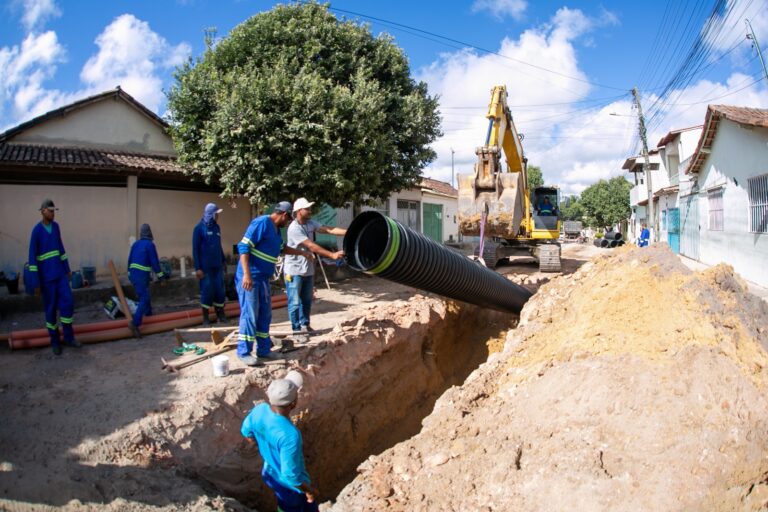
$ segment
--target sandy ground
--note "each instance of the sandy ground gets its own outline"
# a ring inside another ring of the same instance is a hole
[[[305,351],[321,363],[333,346],[324,347],[322,340],[341,324],[355,325],[355,319],[414,296],[415,290],[382,280],[363,277],[332,284],[332,291],[318,283],[312,325],[321,332],[307,348],[290,354],[285,362],[253,369],[243,367],[231,352],[232,377],[225,379],[213,378],[210,363],[205,362],[173,375],[161,370],[160,357],[173,358],[174,337],[169,333],[66,350],[57,358],[47,349],[12,352],[0,349],[0,410],[4,411],[0,427],[0,509],[37,510],[52,506],[80,510],[138,510],[149,509],[190,510],[237,509],[239,504],[205,482],[186,474],[174,461],[173,450],[157,439],[174,438],[191,457],[198,449],[195,438],[205,439],[199,428],[227,429],[226,436],[237,449],[239,422],[232,419],[252,406],[230,396],[238,393],[256,399],[263,397],[263,387],[276,375],[300,361],[307,366]],[[504,266],[498,270],[535,289],[552,277],[538,272],[533,263]],[[585,245],[569,245],[564,248],[564,267],[571,272],[589,258],[604,251]],[[246,408],[238,411],[222,426],[220,417],[206,421],[206,415],[216,403],[225,409],[235,403]],[[95,305],[86,305],[76,312],[76,318],[103,319]],[[274,311],[273,329],[288,328],[286,309]],[[8,321],[33,326],[40,313],[29,313]],[[176,432],[166,433],[171,416]],[[204,346],[204,336],[190,338]],[[220,468],[226,478],[237,476]]]
[[[421,511],[508,510],[544,511],[559,510],[619,511],[765,510],[768,505],[768,334],[768,305],[753,295],[731,267],[722,264],[699,273],[690,272],[664,245],[645,249],[623,247],[585,264],[573,276],[552,278],[524,307],[518,328],[510,331],[504,347],[469,376],[462,385],[448,390],[437,402],[419,434],[360,465],[358,477],[341,492],[332,510],[339,512],[369,510]]]

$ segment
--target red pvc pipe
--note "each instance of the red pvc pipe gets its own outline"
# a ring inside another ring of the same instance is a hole
[[[83,324],[74,324],[74,334],[78,335],[86,333],[127,327],[128,323],[126,319],[122,319]],[[165,313],[146,317],[142,325],[164,322],[169,320],[195,318],[202,316],[201,308]],[[17,341],[25,339],[44,337],[48,338],[48,333],[47,329],[29,329],[31,330],[15,331],[5,338],[7,339],[11,338]],[[273,307],[287,304],[287,295],[280,295],[272,297],[272,303]],[[239,304],[236,302],[230,302],[225,304],[225,312],[229,313],[232,310],[239,309]]]
[[[84,333],[77,336],[77,340],[83,344],[87,344],[131,338],[133,335],[128,327],[124,326],[100,331],[96,331]],[[193,326],[201,324],[201,315],[195,317],[181,318],[152,323],[147,325],[142,322],[141,333],[145,335],[153,334],[168,331],[174,329]],[[40,348],[50,346],[50,339],[46,332],[46,336],[21,339],[17,339],[12,335],[8,342],[11,350],[15,350],[27,348]],[[286,306],[286,304],[273,304],[273,308],[278,309]],[[239,306],[236,308],[231,308],[230,311],[239,314]]]

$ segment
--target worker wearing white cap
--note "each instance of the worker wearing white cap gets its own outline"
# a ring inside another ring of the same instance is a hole
[[[310,323],[310,317],[313,292],[315,267],[313,262],[299,256],[285,255],[284,276],[288,301],[288,312],[294,334],[309,334],[312,330]],[[330,259],[337,260],[343,257],[343,251],[332,252],[315,243],[315,233],[328,234],[342,236],[346,234],[346,229],[324,225],[312,220],[312,206],[315,204],[302,197],[295,201],[293,208],[294,219],[289,226],[287,232],[287,246],[302,251],[311,252]]]
[[[241,432],[248,442],[256,442],[264,463],[262,477],[266,485],[274,491],[277,500],[278,510],[285,512],[313,512],[318,510],[318,492],[312,485],[305,466],[301,433],[290,420],[290,413],[296,406],[298,399],[298,393],[303,384],[303,376],[293,369],[283,378],[272,381],[267,390],[268,403],[262,403],[256,406],[243,421]]]

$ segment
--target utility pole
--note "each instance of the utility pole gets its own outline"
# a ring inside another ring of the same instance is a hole
[[[452,171],[451,180],[451,186],[454,187],[454,156],[455,150],[454,152],[453,148],[449,148],[451,149],[451,167]]]
[[[638,112],[638,125],[639,133],[642,143],[642,151],[644,159],[644,167],[648,196],[648,203],[647,207],[648,213],[648,225],[651,236],[650,242],[653,242],[655,235],[655,220],[653,200],[653,193],[651,173],[645,121],[640,100],[638,89],[636,87],[632,89],[632,93]]]
[[[768,69],[766,68],[766,64],[763,58],[759,44],[750,22],[748,19],[745,19],[745,23],[747,24],[749,31],[746,38],[752,41],[757,51],[764,73],[766,79],[768,82]]]

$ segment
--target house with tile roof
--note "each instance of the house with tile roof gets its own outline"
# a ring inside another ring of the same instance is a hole
[[[251,217],[251,206],[245,198],[226,203],[218,197],[219,188],[192,179],[179,168],[166,122],[118,87],[59,108],[0,133],[0,270],[20,271],[27,258],[30,232],[40,219],[39,208],[43,199],[52,198],[59,210],[56,216],[73,269],[92,265],[100,275],[108,272],[107,263],[110,259],[124,272],[130,246],[143,222],[152,226],[160,257],[176,258],[191,255],[191,235],[206,202],[218,202],[225,210],[220,217],[225,250],[237,242]]]
[[[768,260],[768,110],[722,105],[709,105],[695,151],[684,167],[684,173],[691,178],[690,190],[680,192],[681,254],[706,264],[729,263],[744,278],[762,286],[768,286],[768,272],[765,267]]]

